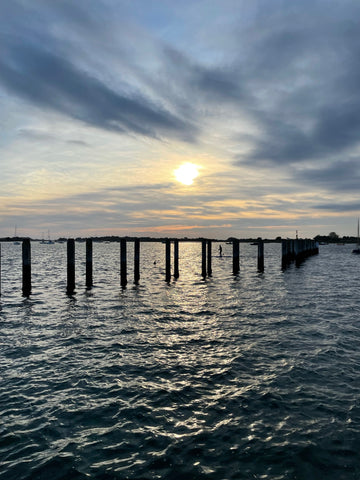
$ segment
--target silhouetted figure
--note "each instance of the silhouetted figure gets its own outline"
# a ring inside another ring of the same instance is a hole
[[[221,258],[222,255],[222,247],[220,244],[219,249],[219,254]]]

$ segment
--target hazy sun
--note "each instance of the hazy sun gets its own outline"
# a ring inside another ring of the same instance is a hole
[[[188,162],[188,163],[183,164],[175,170],[174,171],[175,176],[176,180],[186,185],[191,185],[196,177],[200,174],[199,173],[198,169],[200,168],[196,165]]]

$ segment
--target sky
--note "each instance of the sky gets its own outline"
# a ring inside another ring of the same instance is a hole
[[[303,238],[334,231],[340,235],[356,235],[357,219],[360,214],[360,1],[340,0],[100,0],[0,0],[0,236],[20,235],[38,238],[49,233],[53,237],[120,235],[224,238],[295,237],[296,229]],[[198,174],[189,185],[178,180],[175,172],[186,163]]]

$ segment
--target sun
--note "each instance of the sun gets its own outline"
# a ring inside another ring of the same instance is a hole
[[[196,165],[189,162],[187,162],[178,167],[174,172],[174,173],[176,180],[185,185],[189,185],[193,184],[194,179],[199,176],[199,167]]]

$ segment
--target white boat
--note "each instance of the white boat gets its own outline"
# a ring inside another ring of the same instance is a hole
[[[17,238],[17,227],[15,224],[14,238]],[[20,245],[20,241],[16,240],[12,243],[15,245]]]
[[[45,239],[43,238],[40,243],[43,244],[52,244],[56,243],[54,241],[50,239],[50,234],[48,229],[48,238],[47,240],[43,240]]]
[[[358,218],[357,233],[357,247],[354,249],[352,251],[353,254],[360,254],[360,246],[359,229],[359,220]]]

